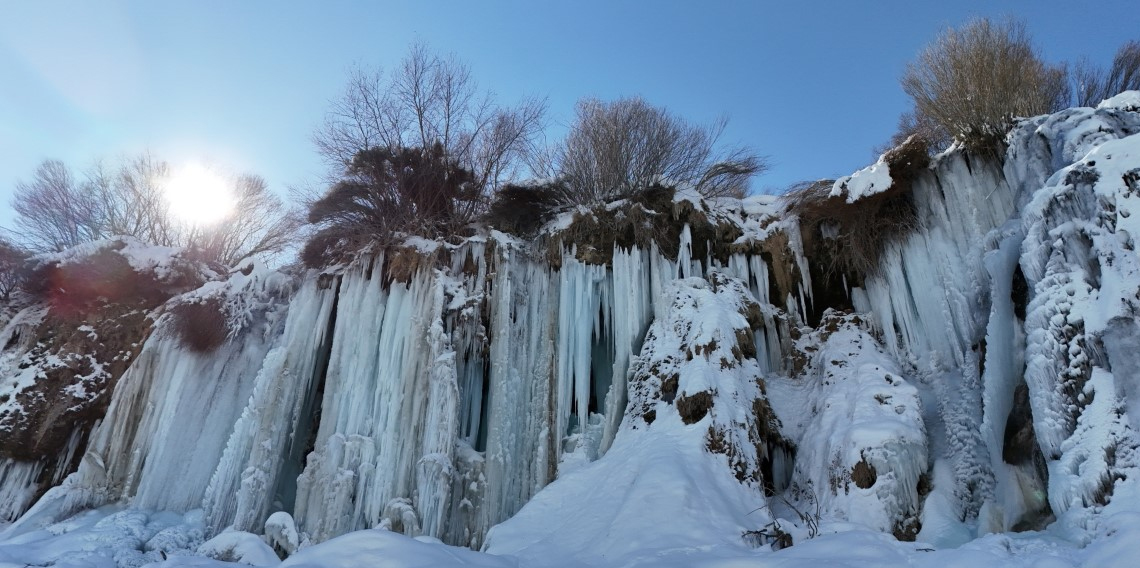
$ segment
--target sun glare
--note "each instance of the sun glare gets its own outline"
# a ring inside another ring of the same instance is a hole
[[[225,177],[200,164],[188,164],[172,171],[170,177],[165,186],[165,195],[170,207],[171,213],[185,222],[196,225],[207,225],[215,223],[223,219],[233,211],[235,199],[231,182]]]

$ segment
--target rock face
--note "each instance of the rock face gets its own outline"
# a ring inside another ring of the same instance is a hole
[[[143,344],[153,330],[152,311],[172,296],[201,286],[207,279],[217,276],[208,268],[182,258],[179,251],[147,246],[133,239],[122,238],[93,243],[65,253],[38,258],[29,278],[30,305],[18,312],[0,333],[0,377],[0,493],[9,497],[0,508],[0,520],[13,520],[34,498],[75,468],[92,426],[105,416],[115,385],[140,354]]]
[[[201,509],[207,538],[229,526],[257,533],[282,512],[296,521],[297,542],[320,542],[350,531],[378,526],[496,551],[495,534],[511,534],[573,550],[600,541],[619,558],[629,543],[606,541],[605,526],[641,526],[643,512],[689,519],[653,538],[740,538],[741,527],[807,517],[854,522],[903,538],[955,543],[983,532],[1041,527],[1058,515],[1083,523],[1137,475],[1140,272],[1132,216],[1140,211],[1140,113],[1123,102],[1028,119],[1011,132],[1004,157],[979,158],[954,149],[925,162],[898,152],[818,193],[709,202],[690,192],[657,188],[631,201],[564,212],[528,241],[490,228],[456,242],[409,241],[326,271],[289,275],[256,268],[227,275],[128,240],[97,244],[45,261],[34,301],[0,331],[0,455],[0,520],[17,519],[9,535],[106,503],[180,512]],[[564,534],[543,523],[567,501],[596,512],[597,526]],[[891,220],[897,207],[901,216],[851,263],[835,257],[856,251],[852,230]],[[702,514],[696,497],[731,512],[731,527]],[[668,488],[673,499],[639,510],[658,487]]]

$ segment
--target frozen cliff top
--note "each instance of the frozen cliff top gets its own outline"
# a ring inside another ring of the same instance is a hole
[[[844,197],[849,204],[864,197],[885,191],[891,187],[893,183],[889,166],[884,158],[880,157],[875,163],[848,176],[842,177],[835,181],[830,193],[830,197]]]
[[[1140,110],[1140,91],[1124,91],[1114,96],[1099,103],[1097,107],[1099,109],[1112,108],[1135,112]]]

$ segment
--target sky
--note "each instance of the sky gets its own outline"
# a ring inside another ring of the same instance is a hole
[[[1053,62],[1084,57],[1106,64],[1122,42],[1140,38],[1140,19],[1134,0],[1068,1],[845,1],[819,2],[701,1],[441,1],[437,2],[323,1],[0,1],[0,226],[11,227],[10,196],[17,180],[27,179],[40,161],[53,157],[81,169],[95,161],[148,151],[174,164],[204,162],[232,171],[262,175],[274,191],[316,182],[325,171],[310,139],[332,100],[340,94],[351,66],[393,68],[416,41],[441,54],[453,53],[470,66],[474,78],[506,104],[531,96],[546,97],[551,133],[564,131],[578,99],[589,96],[607,99],[637,95],[697,123],[729,117],[724,142],[748,146],[771,160],[771,171],[753,181],[754,192],[777,192],[795,182],[845,175],[873,161],[872,149],[888,139],[909,103],[897,82],[907,62],[941,30],[979,16],[1014,16],[1024,19],[1045,57]]]

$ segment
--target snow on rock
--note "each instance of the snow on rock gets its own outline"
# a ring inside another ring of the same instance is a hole
[[[226,531],[199,545],[196,551],[198,555],[221,561],[261,567],[275,566],[282,563],[273,549],[263,541],[261,537],[247,532],[239,531]]]
[[[270,545],[279,555],[286,557],[297,551],[301,545],[301,541],[294,520],[291,515],[283,511],[279,511],[270,515],[265,524],[265,533],[266,539]]]
[[[889,170],[889,166],[884,155],[880,157],[876,163],[850,175],[839,178],[835,181],[829,194],[832,197],[844,197],[848,203],[852,203],[864,197],[883,192],[891,188],[893,181]]]
[[[1140,226],[1130,212],[1140,209],[1140,133],[1097,144],[1076,163],[1055,173],[1027,207],[1024,224],[1026,234],[1021,263],[1032,291],[1027,322],[1026,374],[1037,437],[1049,466],[1049,501],[1056,514],[1109,501],[1118,481],[1132,476],[1139,465],[1135,449],[1140,446],[1136,415],[1140,408],[1135,378],[1128,370],[1136,369],[1134,345],[1140,344],[1140,287],[1140,263],[1133,238]]]
[[[819,328],[798,339],[795,346],[805,360],[802,374],[790,380],[803,384],[802,396],[808,408],[789,408],[783,412],[787,422],[800,421],[794,475],[787,495],[798,509],[818,514],[827,519],[859,523],[905,540],[913,540],[920,526],[918,521],[921,507],[920,480],[926,474],[928,449],[918,390],[905,379],[900,366],[865,329],[861,316],[826,312]]]
[[[1131,90],[1122,92],[1099,103],[1096,108],[1101,109],[1113,108],[1127,111],[1140,112],[1140,91]]]

